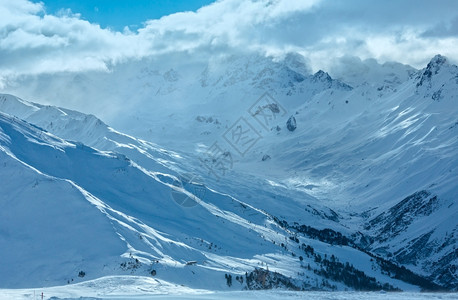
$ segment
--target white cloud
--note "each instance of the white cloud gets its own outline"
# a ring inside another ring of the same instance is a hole
[[[0,0],[0,71],[3,76],[18,74],[32,74],[45,72],[68,71],[77,71],[104,67],[107,62],[111,62],[126,57],[135,56],[135,36],[102,29],[98,26],[80,19],[78,15],[63,12],[58,16],[44,14],[44,8],[42,4],[34,4],[25,0],[18,0],[12,1]]]
[[[220,0],[195,12],[178,13],[155,20],[146,21],[145,26],[137,31],[114,32],[83,20],[79,16],[64,10],[57,16],[46,14],[43,4],[22,0],[0,0],[0,73],[3,78],[16,75],[88,70],[93,69],[106,69],[108,65],[129,59],[135,59],[153,55],[183,51],[195,53],[205,57],[209,55],[233,51],[259,51],[265,54],[281,54],[291,51],[297,51],[308,56],[314,68],[325,68],[335,57],[353,55],[364,59],[372,57],[382,61],[394,60],[421,67],[436,53],[441,53],[458,62],[456,22],[458,14],[458,2],[451,0],[427,1],[382,1],[350,0],[344,1],[318,0]],[[445,28],[446,33],[441,33],[441,28]]]

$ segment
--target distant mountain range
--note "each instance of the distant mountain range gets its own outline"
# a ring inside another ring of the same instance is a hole
[[[422,71],[396,63],[380,65],[372,61],[358,62],[334,73],[336,78],[324,71],[311,73],[301,55],[291,54],[279,61],[259,56],[232,56],[179,67],[147,61],[121,64],[108,73],[62,74],[53,78],[42,77],[26,78],[8,91],[44,98],[51,95],[71,107],[91,104],[111,126],[95,116],[55,106],[33,103],[8,94],[0,94],[0,263],[0,289],[61,285],[113,275],[147,276],[197,289],[228,290],[281,288],[296,290],[458,290],[457,215],[458,177],[458,67],[437,54]],[[39,90],[45,81],[50,90]]]

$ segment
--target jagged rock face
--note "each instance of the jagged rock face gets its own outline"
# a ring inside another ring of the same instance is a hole
[[[332,79],[328,73],[321,70],[320,70],[313,75],[315,76],[313,76],[316,81],[327,82],[331,82],[332,80]]]
[[[438,200],[436,196],[427,191],[420,191],[406,198],[386,212],[379,215],[368,223],[370,224],[366,226],[366,230],[372,227],[378,227],[380,228],[376,239],[384,241],[397,235],[410,225],[417,216],[421,215],[428,216],[438,207]]]
[[[294,116],[292,116],[288,119],[287,124],[287,129],[292,132],[292,131],[296,130],[297,126],[296,120]]]
[[[324,88],[328,89],[329,88],[335,88],[339,90],[346,90],[348,91],[353,89],[352,87],[344,83],[334,79],[326,72],[320,70],[310,77],[310,82],[321,84]]]
[[[435,57],[431,59],[426,68],[423,75],[426,77],[430,78],[432,74],[438,74],[438,73],[442,66],[447,65],[449,65],[448,61],[446,57],[440,55],[436,55]]]
[[[370,248],[375,252],[383,253],[387,250],[397,263],[404,265],[410,265],[417,266],[426,272],[430,273],[430,280],[441,284],[450,288],[456,286],[457,280],[454,276],[457,268],[456,262],[458,257],[458,253],[452,246],[457,243],[456,233],[457,228],[450,228],[450,232],[443,236],[438,233],[439,229],[426,226],[424,231],[418,235],[409,235],[408,232],[417,231],[421,223],[427,223],[428,219],[441,217],[443,214],[439,210],[444,209],[444,205],[438,197],[429,191],[422,190],[407,197],[388,210],[369,221],[365,228],[367,230],[372,230],[373,234]]]
[[[428,64],[427,66],[420,74],[416,85],[417,89],[417,94],[422,95],[426,98],[430,98],[435,101],[440,101],[445,98],[454,98],[456,95],[456,90],[458,87],[458,67],[449,63],[446,57],[437,54]]]
[[[423,72],[420,78],[420,80],[417,84],[417,87],[422,86],[426,84],[430,87],[431,87],[431,79],[433,75],[437,75],[442,66],[447,63],[447,59],[444,57],[440,55],[436,55],[428,64],[424,71]]]

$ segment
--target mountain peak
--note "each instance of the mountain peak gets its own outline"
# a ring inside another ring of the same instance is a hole
[[[447,65],[449,65],[448,59],[445,57],[439,54],[435,55],[428,64],[426,68],[424,73],[426,73],[430,74],[429,77],[433,74],[438,74],[438,73],[442,66]]]
[[[315,74],[311,76],[311,81],[317,83],[321,84],[321,88],[325,87],[326,89],[329,88],[333,87],[340,90],[349,90],[353,89],[352,87],[338,80],[333,79],[328,73],[322,70],[318,70]]]
[[[328,73],[323,71],[324,70],[320,70],[314,74],[313,77],[318,80],[323,81],[332,81],[332,79]]]
[[[428,67],[441,66],[445,64],[448,64],[448,61],[446,57],[439,54],[438,54],[433,57],[428,65]]]
[[[431,80],[432,76],[438,74],[441,69],[445,66],[449,66],[449,63],[447,58],[439,54],[437,54],[437,55],[433,57],[426,67],[421,75],[420,81],[417,83],[417,87],[421,86],[425,84],[425,82],[429,82],[429,85],[431,85]]]

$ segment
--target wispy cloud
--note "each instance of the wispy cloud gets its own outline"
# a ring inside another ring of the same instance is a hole
[[[458,17],[458,2],[451,0],[428,1],[424,0],[383,1],[351,0],[342,1],[320,0],[221,0],[193,12],[176,13],[157,20],[146,21],[143,27],[134,32],[126,29],[122,32],[114,32],[83,20],[79,16],[64,10],[58,15],[46,14],[44,4],[21,0],[0,0],[0,73],[3,78],[13,75],[47,73],[62,71],[78,71],[92,69],[106,69],[108,65],[127,60],[182,51],[210,55],[233,51],[256,51],[266,54],[281,55],[286,52],[297,51],[307,56],[315,67],[324,67],[336,57],[352,55],[362,58],[374,58],[384,61],[394,60],[420,67],[436,53],[441,53],[457,61],[458,30],[456,24]]]

